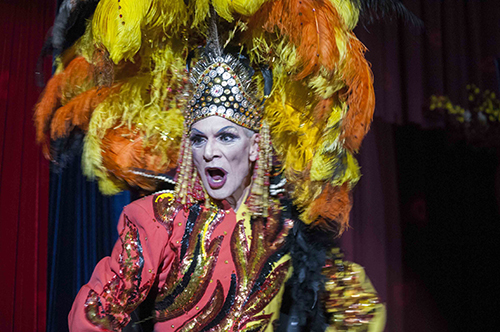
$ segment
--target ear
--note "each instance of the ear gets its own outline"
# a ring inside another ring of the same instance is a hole
[[[255,162],[257,160],[259,152],[259,148],[260,136],[258,133],[255,133],[250,139],[250,146],[249,155],[249,159],[251,162]]]

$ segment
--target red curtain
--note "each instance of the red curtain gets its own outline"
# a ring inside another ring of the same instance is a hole
[[[45,331],[46,311],[48,209],[49,166],[35,142],[35,133],[33,123],[33,107],[37,100],[41,89],[36,86],[35,81],[36,63],[46,34],[53,22],[55,7],[55,0],[3,0],[0,4],[0,250],[2,254],[0,280],[0,325],[2,331]]]

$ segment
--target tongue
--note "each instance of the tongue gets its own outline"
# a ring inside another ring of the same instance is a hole
[[[219,181],[222,180],[223,176],[219,175],[212,175],[212,177],[215,181]]]

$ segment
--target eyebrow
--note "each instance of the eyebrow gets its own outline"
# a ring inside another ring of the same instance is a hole
[[[231,124],[220,129],[216,134],[217,135],[229,129],[238,130],[233,126]],[[192,133],[191,134],[201,135],[205,135],[204,133],[195,128],[193,128],[191,129]]]
[[[234,126],[230,125],[229,125],[227,126],[226,126],[220,129],[216,134],[216,135],[221,133],[222,132],[226,131],[228,129],[232,129],[237,130]]]
[[[197,132],[194,134],[203,135],[204,135],[202,132],[194,128],[191,129],[191,130],[193,134],[193,131]]]

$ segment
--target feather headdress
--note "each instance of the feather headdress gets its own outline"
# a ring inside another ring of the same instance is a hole
[[[264,119],[269,125],[274,148],[289,184],[294,203],[302,212],[301,220],[316,227],[336,227],[342,230],[347,226],[350,207],[350,191],[360,177],[359,167],[354,156],[370,126],[374,108],[373,79],[369,64],[364,57],[365,48],[352,31],[361,16],[371,19],[393,12],[412,17],[397,0],[255,0],[251,1],[233,0],[122,0],[64,1],[52,41],[60,53],[56,61],[57,68],[36,108],[35,117],[38,141],[45,146],[46,156],[59,163],[67,151],[58,148],[69,144],[49,144],[71,139],[73,132],[84,133],[83,168],[87,176],[98,179],[102,193],[113,194],[127,187],[137,187],[150,190],[156,186],[155,177],[140,175],[163,173],[175,168],[183,129],[183,111],[190,97],[186,95],[189,85],[186,61],[194,49],[205,45],[211,6],[221,18],[225,33],[221,36],[221,44],[239,54],[245,54],[253,67],[267,66],[272,72],[274,86],[265,103]],[[83,30],[83,35],[68,47],[61,25],[71,24],[72,31],[78,31],[75,26],[90,8],[95,10]],[[264,84],[262,78],[255,77],[254,82],[262,91]],[[74,12],[79,8],[85,13]]]

